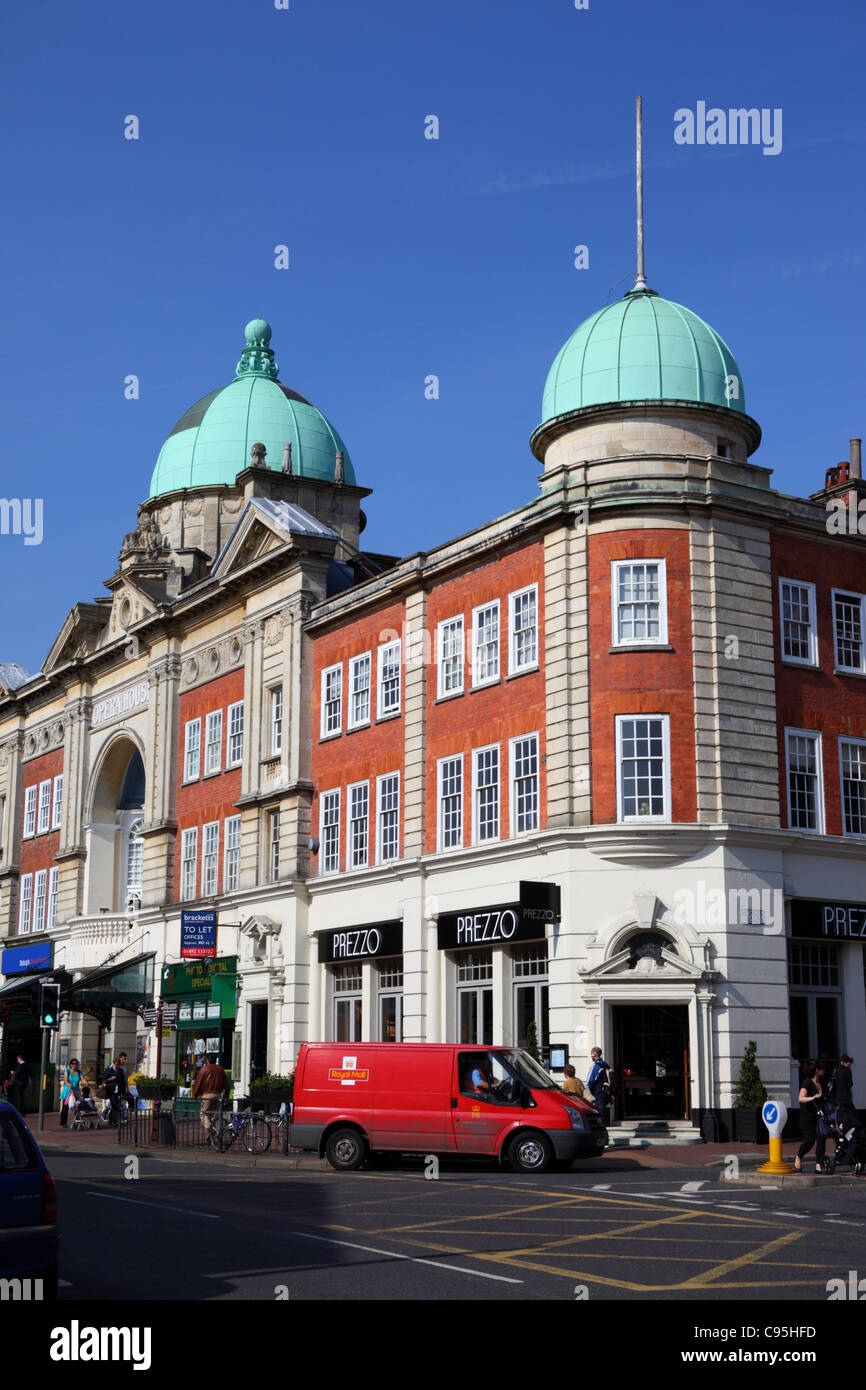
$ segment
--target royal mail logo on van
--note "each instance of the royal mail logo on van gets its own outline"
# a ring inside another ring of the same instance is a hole
[[[336,1081],[345,1086],[353,1086],[357,1081],[367,1082],[371,1076],[368,1068],[358,1068],[357,1063],[357,1057],[344,1056],[340,1068],[334,1067],[329,1069],[329,1079]]]

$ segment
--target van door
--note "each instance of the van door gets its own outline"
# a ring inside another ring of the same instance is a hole
[[[522,1108],[519,1083],[507,1073],[494,1053],[475,1050],[457,1053],[453,1084],[455,1104],[451,1112],[457,1153],[498,1154],[502,1133],[520,1118]]]
[[[373,1149],[427,1153],[447,1153],[454,1151],[455,1143],[451,1120],[451,1082],[453,1055],[450,1049],[420,1046],[416,1049],[403,1044],[377,1048],[375,1079],[375,1102],[370,1131],[370,1142]]]

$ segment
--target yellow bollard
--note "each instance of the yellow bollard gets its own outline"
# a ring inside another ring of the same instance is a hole
[[[757,1173],[782,1174],[791,1173],[795,1171],[782,1157],[782,1134],[787,1118],[787,1108],[782,1102],[766,1101],[762,1109],[762,1118],[768,1130],[769,1136],[769,1161],[757,1168]]]

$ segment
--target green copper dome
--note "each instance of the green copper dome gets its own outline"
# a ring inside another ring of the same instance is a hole
[[[621,401],[682,400],[745,412],[744,390],[738,366],[728,346],[716,332],[689,309],[659,296],[650,289],[637,289],[586,319],[565,343],[552,364],[544,390],[542,423],[579,408]]]
[[[337,451],[343,451],[344,483],[355,485],[355,475],[346,447],[333,425],[310,401],[278,381],[278,367],[270,347],[271,327],[264,319],[253,319],[245,329],[246,345],[238,363],[234,382],[209,392],[187,410],[174,427],[162,447],[151,479],[150,498],[183,488],[233,484],[238,473],[250,464],[253,444],[265,445],[267,466],[282,472],[287,443],[291,445],[291,470],[297,476],[334,482]]]

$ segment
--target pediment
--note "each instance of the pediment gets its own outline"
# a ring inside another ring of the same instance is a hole
[[[157,611],[157,605],[152,596],[128,578],[114,592],[109,621],[106,625],[100,645],[106,645],[126,637],[131,627]]]
[[[338,533],[296,505],[262,498],[253,498],[247,504],[226,543],[214,563],[211,577],[223,579],[234,572],[242,570],[275,550],[300,545],[316,545],[319,549],[324,541],[336,544],[339,539]]]
[[[608,981],[615,979],[621,983],[633,983],[640,986],[650,981],[678,980],[700,982],[704,977],[704,971],[668,949],[661,949],[661,964],[647,955],[632,965],[632,951],[624,949],[594,968],[580,973],[584,981]]]
[[[78,603],[70,610],[43,664],[43,671],[47,672],[69,661],[89,655],[100,645],[103,632],[110,620],[110,610],[107,604],[96,604]]]

